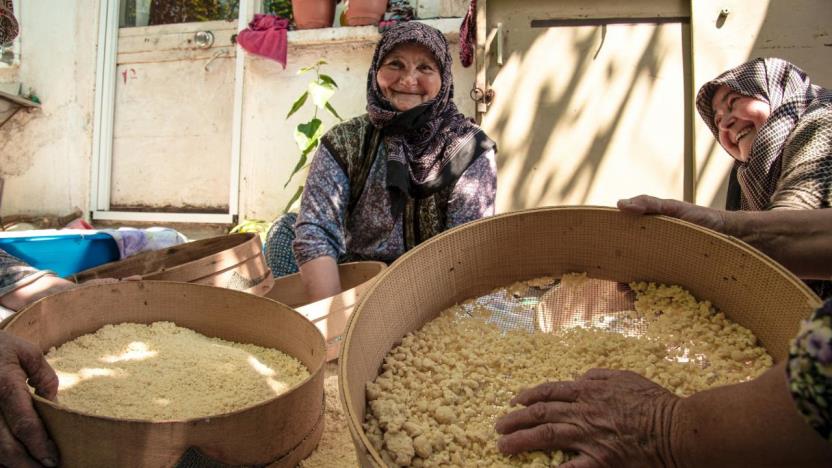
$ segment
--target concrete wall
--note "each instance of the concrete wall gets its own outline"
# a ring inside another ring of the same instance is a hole
[[[21,111],[0,128],[0,176],[6,181],[0,214],[44,214],[48,213],[65,214],[77,208],[86,209],[88,201],[93,115],[98,2],[94,0],[78,0],[61,3],[60,8],[51,0],[25,0],[16,11],[21,27],[21,58],[19,66],[0,69],[0,82],[7,83],[21,82],[26,88],[31,88],[44,104],[39,110]]]
[[[685,73],[688,67],[688,29],[683,19],[690,7],[682,0],[668,1],[642,0],[625,2],[569,0],[528,0],[521,9],[511,0],[487,0],[488,31],[497,31],[487,56],[487,86],[495,93],[493,102],[482,117],[483,128],[501,145],[497,160],[499,186],[497,200],[498,213],[542,206],[573,205],[614,205],[617,199],[647,192],[664,198],[685,198],[686,137],[690,132],[685,110]],[[609,18],[622,18],[627,22],[615,25]],[[676,17],[672,22],[659,24],[655,22]]]

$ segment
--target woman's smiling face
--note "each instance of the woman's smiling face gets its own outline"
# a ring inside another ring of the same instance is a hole
[[[712,108],[714,112],[714,124],[718,131],[718,141],[732,157],[744,164],[749,161],[752,145],[759,131],[770,115],[770,106],[766,102],[737,93],[725,85],[719,87],[712,100]]]
[[[391,50],[382,60],[377,73],[377,83],[382,94],[398,111],[403,112],[431,100],[437,96],[441,87],[441,70],[433,54],[428,48],[416,43],[404,43]]]

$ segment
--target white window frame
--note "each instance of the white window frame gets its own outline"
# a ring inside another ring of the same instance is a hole
[[[157,222],[210,223],[231,224],[236,223],[239,211],[240,173],[243,90],[246,53],[236,52],[231,151],[229,204],[227,213],[149,212],[111,211],[112,157],[113,127],[115,106],[115,91],[119,25],[119,0],[100,1],[96,77],[96,83],[90,194],[90,213],[93,220],[140,222]],[[239,0],[238,31],[247,28],[248,21],[259,8],[260,0]]]

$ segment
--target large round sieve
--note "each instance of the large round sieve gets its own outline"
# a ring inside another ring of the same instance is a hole
[[[681,286],[698,298],[709,300],[730,319],[751,330],[776,361],[785,358],[790,338],[797,332],[800,320],[808,316],[820,300],[800,280],[763,254],[740,241],[679,220],[658,216],[629,216],[609,207],[556,207],[509,213],[470,223],[430,239],[396,261],[379,278],[365,296],[348,322],[339,368],[341,395],[359,458],[364,466],[383,466],[383,460],[364,433],[366,385],[377,377],[386,354],[408,333],[416,331],[447,308],[479,296],[479,306],[496,310],[487,317],[503,328],[553,329],[581,321],[598,324],[622,332],[632,325],[618,319],[617,309],[628,308],[628,291],[617,284],[642,281]],[[539,282],[527,288],[488,294],[498,287],[545,276],[556,278],[571,272],[582,272],[603,282],[584,284],[592,290],[564,295],[563,284]],[[584,303],[583,311],[563,313],[557,304]],[[585,301],[588,295],[606,297],[602,302]]]

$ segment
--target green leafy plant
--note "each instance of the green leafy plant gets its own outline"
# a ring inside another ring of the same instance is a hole
[[[229,233],[231,234],[236,233],[255,233],[259,235],[263,244],[265,244],[266,237],[269,229],[272,223],[261,219],[246,219],[232,228]]]
[[[320,68],[328,62],[319,59],[314,65],[302,68],[298,71],[299,75],[314,72],[315,76],[310,80],[304,93],[294,101],[286,117],[287,120],[303,107],[310,99],[313,106],[313,114],[310,120],[299,123],[294,130],[294,139],[300,151],[300,155],[294,168],[284,185],[284,189],[288,186],[295,175],[307,167],[309,155],[314,153],[320,143],[320,139],[326,130],[318,116],[318,111],[325,110],[339,120],[343,120],[329,101],[335,93],[338,87],[332,77],[321,72]],[[300,185],[284,209],[284,213],[288,212],[300,197],[304,186]]]
[[[293,20],[293,12],[291,2],[291,0],[264,0],[263,5],[263,10],[267,13],[273,14],[289,20],[291,23]]]
[[[294,101],[286,117],[287,121],[303,107],[310,99],[313,107],[312,116],[310,120],[298,124],[294,131],[294,139],[300,151],[298,160],[292,172],[284,185],[285,189],[294,177],[308,166],[309,155],[316,150],[325,131],[323,123],[318,117],[319,110],[325,110],[339,120],[343,120],[329,101],[337,89],[337,84],[330,76],[320,72],[320,67],[327,63],[323,60],[319,60],[313,65],[298,70],[299,75],[315,72],[314,78],[310,80],[304,93]],[[269,229],[272,223],[259,219],[245,219],[231,229],[229,233],[248,232],[258,233],[264,242]],[[304,186],[300,185],[282,212],[287,213],[300,197]]]

